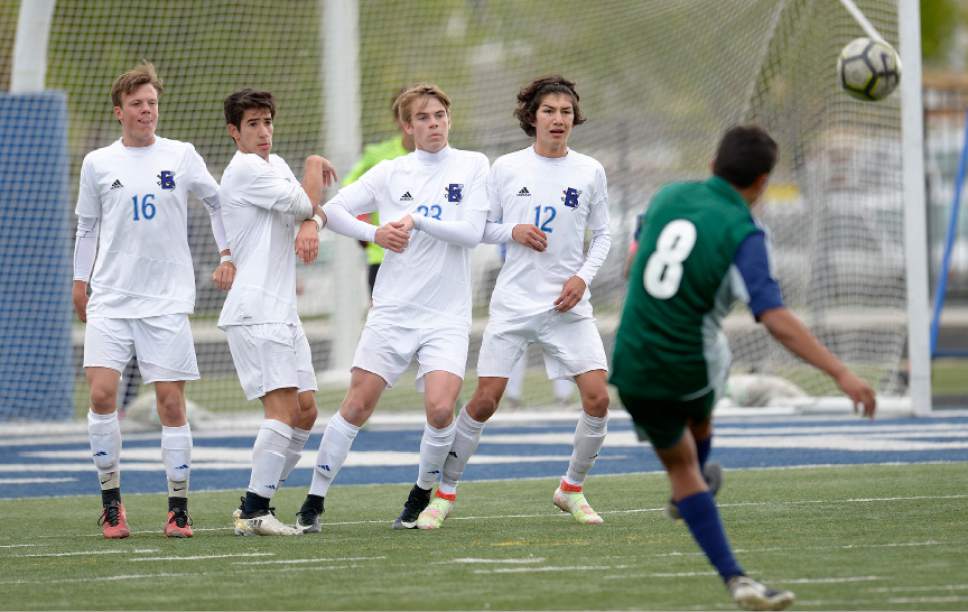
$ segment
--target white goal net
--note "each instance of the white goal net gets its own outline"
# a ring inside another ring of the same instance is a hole
[[[613,239],[612,252],[591,287],[597,318],[609,353],[625,291],[623,265],[635,219],[665,181],[705,177],[717,138],[731,124],[754,121],[766,126],[780,144],[780,162],[759,215],[772,231],[776,265],[787,302],[832,350],[887,395],[905,395],[903,358],[906,336],[899,93],[880,103],[857,102],[839,89],[835,67],[840,48],[863,32],[837,0],[665,0],[533,3],[510,0],[358,0],[362,141],[369,144],[394,136],[388,101],[401,86],[421,79],[437,82],[453,97],[453,146],[485,152],[492,160],[529,142],[512,117],[517,89],[539,74],[560,73],[577,82],[587,123],[575,129],[571,146],[600,160],[608,173]],[[71,216],[82,155],[119,137],[119,128],[112,116],[109,89],[114,77],[143,58],[154,62],[165,82],[158,134],[193,142],[217,179],[235,150],[225,131],[220,103],[228,93],[245,86],[271,90],[279,102],[274,149],[297,168],[308,153],[325,153],[323,66],[342,59],[322,54],[322,2],[185,2],[170,0],[57,1],[50,36],[46,87],[68,92],[69,198],[61,212]],[[188,386],[189,399],[211,412],[257,407],[242,398],[223,333],[214,326],[224,296],[209,281],[218,257],[203,207],[194,206],[188,229],[196,264],[197,308],[192,320],[202,380]],[[726,320],[738,374],[781,377],[813,397],[837,394],[833,384],[786,353],[740,308]],[[318,263],[300,267],[300,309],[319,371],[331,364],[333,297],[333,237],[327,237]],[[481,245],[474,254],[475,325],[463,398],[473,392],[477,350],[500,257],[495,246]],[[522,403],[548,406],[556,401],[537,352],[530,352]],[[7,89],[18,2],[0,1],[0,89]],[[896,0],[864,0],[857,5],[889,43],[897,47]],[[73,372],[77,415],[86,410],[86,389],[80,365],[82,326],[73,322]],[[419,408],[423,402],[405,378],[385,397],[382,408]],[[318,399],[322,411],[335,410],[344,389],[324,383]],[[147,395],[150,390],[131,385],[129,393]],[[51,299],[70,299],[68,286]]]

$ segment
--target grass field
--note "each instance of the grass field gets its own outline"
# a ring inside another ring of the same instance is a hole
[[[323,533],[295,538],[239,538],[231,534],[229,514],[237,502],[238,492],[198,493],[191,498],[197,537],[169,542],[160,533],[164,504],[162,495],[132,495],[125,498],[133,535],[125,541],[105,541],[98,536],[96,497],[0,500],[0,559],[5,560],[0,585],[0,609],[732,609],[731,600],[681,524],[672,523],[660,513],[668,488],[660,473],[592,478],[585,491],[607,522],[601,527],[582,527],[550,505],[553,479],[464,484],[456,511],[439,532],[393,531],[389,527],[409,489],[400,485],[338,487],[331,490]],[[964,609],[968,604],[965,570],[968,564],[968,490],[963,463],[730,471],[720,498],[722,515],[740,560],[750,574],[797,592],[799,609]],[[304,492],[284,489],[275,499],[281,515],[290,520]]]

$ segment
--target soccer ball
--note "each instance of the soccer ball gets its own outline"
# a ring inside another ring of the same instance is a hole
[[[876,101],[884,99],[892,93],[899,83],[901,74],[901,62],[895,50],[887,43],[866,38],[857,38],[845,46],[841,52],[837,65],[841,85],[848,94],[858,99],[866,101]]]

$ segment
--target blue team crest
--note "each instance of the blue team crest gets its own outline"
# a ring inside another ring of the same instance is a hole
[[[453,183],[448,185],[447,190],[447,201],[459,204],[462,200],[462,194],[463,184],[455,184]]]
[[[579,205],[579,198],[582,192],[574,188],[568,187],[563,193],[562,201],[565,206],[571,208],[577,208]]]
[[[162,170],[158,176],[159,181],[158,182],[162,189],[169,190],[174,189],[175,187],[174,175],[172,171]]]

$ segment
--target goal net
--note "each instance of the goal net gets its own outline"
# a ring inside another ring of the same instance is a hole
[[[718,136],[730,125],[751,120],[766,126],[780,144],[780,162],[758,214],[772,232],[776,269],[787,302],[829,347],[886,395],[905,396],[903,357],[906,335],[899,93],[880,103],[857,102],[840,91],[834,66],[841,47],[864,33],[837,0],[677,0],[530,3],[507,0],[444,1],[358,0],[362,142],[371,144],[394,136],[389,99],[402,86],[422,79],[439,83],[453,99],[452,145],[485,152],[491,159],[529,144],[512,115],[517,90],[534,77],[556,71],[577,82],[587,123],[574,129],[571,146],[602,161],[609,179],[613,248],[591,287],[598,325],[610,353],[625,292],[623,265],[635,221],[659,186],[672,180],[705,178]],[[57,1],[49,42],[47,87],[68,92],[69,199],[62,205],[71,218],[83,154],[120,137],[108,91],[114,77],[143,58],[153,61],[165,83],[158,134],[194,143],[217,179],[235,151],[222,123],[221,100],[234,89],[248,86],[271,90],[279,101],[274,150],[298,169],[307,154],[325,152],[323,66],[342,59],[323,56],[322,2],[183,2],[171,0]],[[209,412],[256,408],[242,397],[223,333],[214,326],[224,297],[209,281],[218,257],[203,207],[194,205],[188,227],[196,267],[197,305],[192,321],[202,380],[187,387],[190,401]],[[780,378],[812,399],[837,394],[831,382],[788,354],[740,307],[726,319],[737,374]],[[335,240],[346,240],[326,232],[318,263],[300,267],[300,309],[319,372],[331,363]],[[474,250],[474,329],[463,398],[473,392],[477,352],[500,259],[497,247],[482,245]],[[528,354],[521,404],[545,406],[557,401],[536,349]],[[864,0],[857,4],[886,40],[897,47],[896,0]],[[0,88],[7,89],[17,3],[4,2],[0,38]],[[76,414],[86,411],[86,389],[81,364],[82,327],[75,319],[72,337]],[[418,409],[423,403],[406,377],[381,401],[381,409]],[[345,388],[338,384],[322,384],[318,402],[324,412],[336,409]],[[131,384],[128,399],[151,396],[150,389]],[[51,293],[50,300],[69,300],[69,286]],[[44,416],[39,404],[29,413],[2,416]],[[73,245],[70,226],[60,238]]]

